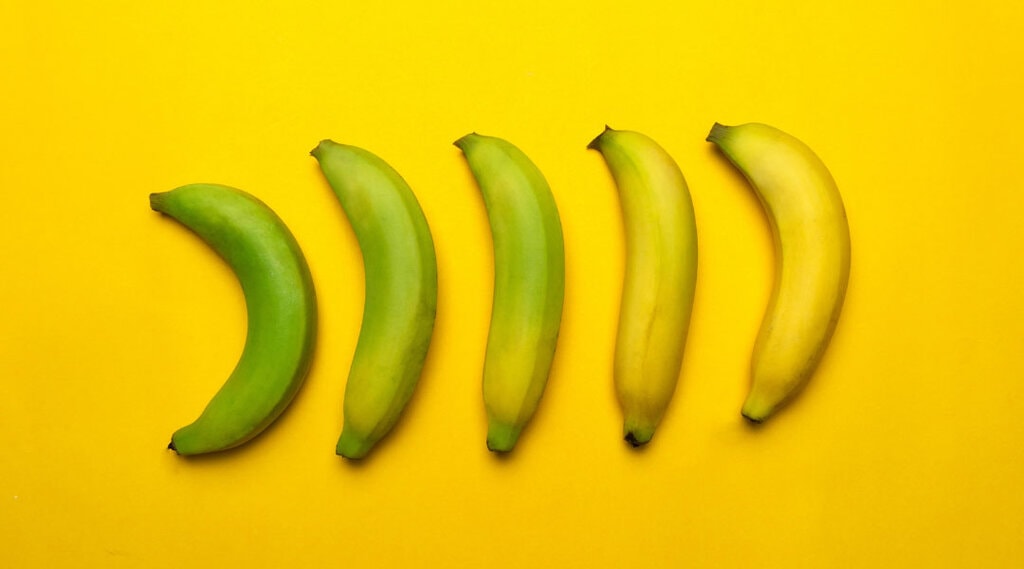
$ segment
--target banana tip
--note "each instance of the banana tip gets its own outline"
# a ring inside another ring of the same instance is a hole
[[[761,424],[769,418],[775,411],[778,405],[771,399],[766,399],[758,393],[752,392],[748,397],[741,408],[741,414],[748,424],[755,426]]]
[[[489,441],[486,448],[496,456],[500,457],[509,456],[512,450],[511,446],[507,448],[503,447],[493,446]]]
[[[325,145],[334,142],[329,139],[322,139],[318,144],[318,145],[309,152],[310,156],[311,156],[319,160],[322,149]]]
[[[359,460],[366,456],[374,446],[376,439],[368,439],[353,433],[349,430],[343,429],[341,436],[339,438],[336,448],[336,454],[350,460]]]
[[[452,143],[459,149],[464,151],[466,146],[475,138],[481,136],[476,132],[474,131],[470,133],[461,137]]]
[[[633,432],[630,432],[625,435],[624,440],[631,445],[632,448],[638,448],[642,447],[648,443],[651,438],[650,436],[644,437],[645,436],[640,436]]]
[[[506,455],[512,451],[517,441],[517,438],[496,437],[492,435],[486,439],[486,446],[489,451],[499,456]]]
[[[150,207],[155,211],[162,212],[162,203],[164,199],[164,193],[149,193],[149,199]]]
[[[724,137],[730,127],[717,122],[715,122],[712,127],[706,139],[709,142],[716,143]]]
[[[754,426],[758,426],[763,424],[766,417],[762,417],[753,415],[752,414],[742,413],[743,417],[749,425]]]
[[[337,456],[339,456],[350,462],[355,463],[361,462],[361,459],[366,455],[351,455],[344,452],[336,452]]]
[[[606,134],[615,130],[606,124],[603,131],[596,137],[587,145],[587,149],[590,149],[600,151],[600,144],[602,139]]]
[[[515,447],[523,427],[523,425],[508,424],[500,421],[492,421],[489,425],[486,440],[486,445],[489,451],[496,453],[508,453]]]

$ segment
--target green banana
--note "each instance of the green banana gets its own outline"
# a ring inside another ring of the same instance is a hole
[[[815,370],[831,338],[841,312],[850,273],[850,234],[844,206],[836,184],[827,168],[809,147],[794,137],[770,126],[754,123],[737,126],[725,126],[715,123],[708,137],[748,179],[766,211],[772,231],[775,249],[775,280],[769,303],[754,347],[751,366],[751,389],[742,408],[742,415],[754,423],[762,422],[797,394]]]
[[[624,438],[634,446],[640,446],[651,439],[671,400],[679,377],[695,292],[697,264],[697,241],[695,216],[687,184],[680,169],[668,153],[652,139],[640,133],[616,130],[607,128],[587,146],[601,153],[617,185],[623,214],[626,242],[626,262],[615,355],[614,376],[617,396],[624,415]]]
[[[492,232],[495,271],[492,313],[483,373],[483,396],[488,419],[487,448],[495,452],[507,452],[513,449],[523,429],[535,412],[548,380],[560,326],[564,294],[564,249],[561,223],[553,195],[541,172],[521,150],[504,140],[472,133],[454,143],[462,151],[483,196]]]
[[[363,149],[324,140],[312,152],[352,225],[362,253],[365,270],[365,299],[361,330],[347,381],[344,399],[344,425],[336,449],[338,454],[351,459],[362,458],[393,428],[411,397],[419,380],[432,336],[437,304],[437,272],[434,245],[426,219],[412,190],[397,172],[382,159]]]
[[[317,334],[317,302],[311,275],[298,243],[280,218],[258,199],[240,190],[221,185],[195,184],[149,195],[152,209],[170,216],[195,233],[215,250],[231,267],[239,279],[246,301],[248,324],[244,349],[234,370],[197,420],[174,433],[169,448],[181,455],[192,455],[223,450],[240,445],[258,435],[283,412],[304,382],[312,360]]]

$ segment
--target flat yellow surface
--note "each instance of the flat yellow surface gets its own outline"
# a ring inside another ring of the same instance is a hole
[[[804,0],[705,2],[185,2],[6,2],[0,11],[0,567],[1015,567],[1024,565],[1024,348],[1024,270],[1021,259],[1024,11],[1019,2],[813,2]],[[288,223],[308,256],[321,303],[320,345],[307,384],[278,424],[238,451],[185,460],[165,448],[173,430],[193,420],[230,372],[244,342],[245,303],[231,271],[191,233],[148,209],[148,193],[200,181],[230,184],[260,196]],[[769,122],[807,142],[829,166],[845,199],[853,240],[852,278],[842,320],[821,367],[802,397],[760,430],[740,420],[751,349],[771,285],[773,264],[768,224],[747,184],[704,138],[713,123]],[[335,457],[344,384],[359,329],[363,291],[361,256],[347,219],[307,152],[327,137],[369,149],[390,162],[414,188],[430,223],[438,252],[440,298],[435,340],[418,391],[398,428],[362,465]],[[700,260],[697,296],[681,381],[669,413],[648,449],[638,453],[625,445],[610,376],[625,247],[618,199],[600,155],[584,147],[605,125],[647,133],[674,155],[690,184],[698,220]],[[542,406],[513,455],[501,461],[485,450],[480,381],[491,299],[493,256],[483,203],[454,141],[471,130],[506,138],[528,153],[549,179],[561,212],[567,250],[567,290],[561,341]]]

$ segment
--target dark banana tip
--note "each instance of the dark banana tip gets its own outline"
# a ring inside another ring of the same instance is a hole
[[[177,450],[173,440],[168,444],[168,449],[173,451],[177,453]]]
[[[743,417],[749,425],[754,426],[759,426],[763,424],[765,418],[755,418],[745,414],[742,414]]]
[[[509,462],[513,461],[514,457],[513,449],[502,450],[489,448],[489,456],[500,463]]]
[[[497,456],[508,456],[511,452],[512,448],[508,448],[500,447],[493,445],[490,441],[486,441],[486,449]]]
[[[728,131],[730,127],[721,124],[715,121],[706,139],[709,142],[716,143],[724,137]]]
[[[635,433],[631,432],[624,437],[624,440],[628,443],[634,448],[638,448],[643,446],[647,444],[650,440],[641,440],[636,437]]]
[[[465,147],[470,143],[472,139],[481,136],[474,130],[473,132],[461,137],[452,143],[452,144],[461,150],[465,150]]]
[[[587,147],[589,149],[600,151],[600,143],[603,137],[609,132],[613,132],[616,131],[606,124],[603,131],[588,144]]]
[[[162,212],[162,204],[164,200],[164,193],[151,193],[149,196],[149,201],[151,209],[155,211]]]
[[[311,150],[309,154],[313,157],[319,160],[320,156],[319,155],[321,152],[324,145],[329,144],[334,142],[329,139],[322,139],[315,148]]]

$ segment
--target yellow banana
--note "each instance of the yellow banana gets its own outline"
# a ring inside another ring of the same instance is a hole
[[[541,172],[523,152],[505,140],[471,133],[454,143],[463,152],[483,196],[492,232],[495,272],[492,313],[483,374],[483,396],[488,419],[487,447],[494,452],[507,452],[513,450],[522,430],[534,414],[546,386],[560,327],[564,294],[564,248],[560,219],[552,193]]]
[[[635,447],[649,442],[663,417],[677,385],[695,292],[697,264],[697,241],[695,217],[687,184],[678,166],[668,153],[652,139],[640,133],[616,130],[607,127],[588,147],[601,153],[618,187],[626,237],[626,262],[615,356],[614,377],[617,396],[624,415],[624,438]]]
[[[809,147],[794,137],[770,126],[754,123],[730,127],[715,123],[707,139],[718,146],[725,155],[750,181],[768,216],[774,238],[776,275],[770,299],[753,352],[751,389],[742,409],[743,416],[753,422],[762,422],[797,393],[811,376],[830,340],[842,308],[850,271],[850,234],[844,206],[836,184],[827,168]]]
[[[279,217],[258,199],[240,190],[213,184],[192,184],[167,192],[150,194],[151,209],[172,217],[203,239],[231,266],[240,281],[246,301],[248,320],[247,336],[242,354],[233,372],[196,421],[174,433],[169,447],[182,456],[218,451],[237,446],[256,436],[274,421],[289,404],[304,381],[310,365],[317,335],[317,303],[309,269],[297,242]]]
[[[437,297],[437,272],[434,246],[426,219],[413,192],[399,174],[382,159],[363,149],[324,140],[312,152],[352,225],[362,252],[365,271],[365,299],[361,330],[347,381],[344,399],[344,426],[337,444],[337,454],[352,459],[362,458],[393,428],[410,399],[419,380],[430,343],[435,320]]]

